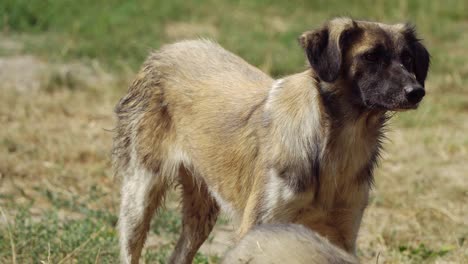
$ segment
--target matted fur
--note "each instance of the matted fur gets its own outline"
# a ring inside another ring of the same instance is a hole
[[[402,95],[404,85],[423,85],[429,63],[428,53],[419,43],[411,30],[401,24],[393,26],[347,19],[334,19],[318,30],[305,33],[299,38],[311,65],[306,71],[275,80],[215,43],[207,40],[184,41],[163,47],[149,57],[127,93],[116,106],[117,124],[115,133],[113,162],[116,172],[123,176],[121,211],[119,221],[119,228],[122,262],[137,263],[146,237],[152,215],[161,204],[166,190],[175,183],[181,183],[183,192],[183,229],[170,263],[190,263],[199,247],[209,235],[218,215],[219,207],[241,222],[238,232],[240,238],[254,226],[263,223],[299,223],[317,232],[342,249],[353,253],[362,215],[366,206],[372,181],[372,171],[377,160],[387,110],[415,108],[418,102],[410,104]],[[381,80],[372,91],[376,72],[366,73],[368,63],[362,60],[363,53],[374,48],[371,43],[382,46],[388,54],[400,54],[404,50],[413,49],[415,54],[415,69],[399,67],[400,59],[392,59],[391,67],[382,69]]]
[[[243,237],[236,246],[227,253],[221,264],[315,264],[358,264],[357,258],[332,244],[325,238],[303,226],[294,224],[265,224],[254,228]]]

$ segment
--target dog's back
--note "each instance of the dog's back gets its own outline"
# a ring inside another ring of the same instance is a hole
[[[160,86],[164,91],[164,100],[174,108],[173,112],[182,112],[186,118],[189,113],[187,107],[193,107],[192,111],[198,116],[212,111],[216,111],[216,116],[220,117],[220,111],[226,110],[226,114],[233,113],[233,109],[238,109],[248,103],[259,98],[258,93],[267,93],[273,81],[270,77],[258,69],[249,64],[241,58],[224,49],[216,43],[208,40],[188,40],[164,46],[158,51],[152,54],[146,62],[146,67],[158,72],[160,80]],[[205,103],[209,103],[211,107],[197,108]]]
[[[358,263],[357,259],[344,251],[333,245],[325,238],[300,225],[290,224],[279,224],[275,225],[262,225],[257,227],[247,234],[225,257],[222,264],[241,264],[245,263],[254,264],[281,264],[285,263],[292,264],[353,264]]]
[[[166,177],[171,177],[178,172],[178,168],[185,160],[187,166],[192,165],[194,155],[203,160],[204,149],[211,148],[225,144],[227,139],[237,147],[242,142],[236,142],[236,138],[243,138],[244,133],[251,133],[241,128],[249,121],[254,110],[265,99],[273,80],[263,72],[249,64],[239,57],[227,51],[214,42],[206,40],[190,40],[164,46],[149,57],[125,97],[121,99],[115,110],[118,118],[114,150],[114,160],[116,171],[125,172],[131,159],[140,160],[145,169],[159,171]],[[136,142],[138,137],[142,143]],[[198,169],[203,170],[200,163]]]

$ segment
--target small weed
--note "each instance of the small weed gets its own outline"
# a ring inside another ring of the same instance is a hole
[[[167,263],[167,261],[169,257],[172,250],[172,245],[168,244],[169,245],[164,245],[160,247],[156,250],[147,250],[143,256],[145,263],[156,263],[163,264]]]
[[[196,264],[207,264],[218,263],[220,260],[221,259],[217,256],[216,255],[208,256],[199,252],[198,251],[195,257],[194,262]]]
[[[13,153],[11,152],[16,152],[18,149],[18,144],[13,140],[8,138],[4,138],[2,141],[2,144],[8,152]]]
[[[415,247],[411,246],[403,245],[398,248],[401,253],[408,256],[410,259],[417,260],[426,260],[431,259],[437,257],[441,257],[445,255],[450,252],[450,249],[446,248],[438,250],[431,249],[426,246],[426,245],[422,243]]]
[[[173,210],[164,209],[159,211],[157,215],[154,217],[154,221],[153,221],[151,230],[156,234],[160,235],[163,234],[170,234],[174,235],[179,233],[181,226],[181,218],[180,213],[177,212]]]
[[[230,221],[230,220],[227,216],[223,215],[222,214],[219,218],[218,216],[217,224],[220,225],[225,225],[229,223]]]

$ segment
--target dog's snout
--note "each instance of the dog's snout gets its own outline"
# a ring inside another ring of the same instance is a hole
[[[408,102],[415,104],[419,103],[425,95],[425,91],[423,87],[419,85],[409,85],[404,87],[405,92]]]

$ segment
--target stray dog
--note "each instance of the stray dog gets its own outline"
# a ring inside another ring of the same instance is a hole
[[[310,65],[306,71],[275,80],[215,43],[205,40],[184,41],[163,47],[148,58],[126,94],[115,107],[117,122],[114,137],[113,161],[116,172],[122,176],[121,203],[119,225],[122,262],[137,263],[154,213],[162,204],[166,191],[174,184],[181,184],[183,223],[182,232],[169,263],[191,263],[198,249],[211,232],[221,208],[241,223],[237,236],[242,237],[254,226],[264,223],[297,223],[317,232],[345,251],[354,253],[357,234],[373,180],[373,170],[379,155],[384,126],[389,112],[416,108],[425,94],[424,83],[428,72],[430,56],[415,34],[413,27],[403,24],[392,25],[338,18],[328,22],[318,30],[303,33],[299,39]]]
[[[245,263],[254,264],[355,264],[359,263],[354,256],[331,244],[328,240],[314,232],[300,225],[292,224],[265,224],[254,228],[244,236],[236,246],[226,254],[222,264],[243,264]]]

